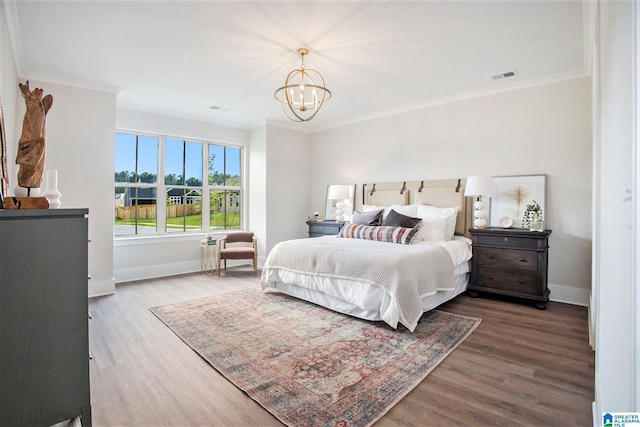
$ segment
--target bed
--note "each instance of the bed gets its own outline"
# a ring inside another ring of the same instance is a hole
[[[387,183],[375,183],[362,185],[362,215],[356,220],[381,214],[387,226],[374,226],[367,223],[345,225],[338,236],[327,236],[309,239],[296,239],[278,243],[270,252],[263,268],[261,281],[264,292],[281,292],[331,309],[349,315],[373,321],[383,321],[396,329],[400,323],[413,332],[422,314],[465,291],[469,280],[471,245],[468,232],[471,216],[470,200],[464,197],[464,179]],[[421,218],[415,227],[407,218]]]

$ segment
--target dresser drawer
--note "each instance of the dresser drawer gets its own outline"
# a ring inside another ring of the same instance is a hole
[[[512,249],[505,249],[480,247],[473,250],[473,257],[475,258],[474,265],[481,265],[484,267],[523,270],[529,270],[533,271],[538,269],[538,253],[535,251],[531,251]]]
[[[546,239],[533,238],[516,236],[492,235],[474,235],[474,245],[483,246],[500,247],[504,248],[537,249],[544,250],[547,245]]]
[[[343,226],[344,226],[344,222],[330,221],[307,221],[308,227],[308,231],[309,237],[318,237],[328,235],[337,235],[340,231]]]
[[[529,294],[536,293],[537,275],[536,271],[525,271],[501,270],[497,269],[480,267],[476,273],[476,284],[486,288],[496,289],[518,293]]]
[[[534,301],[534,306],[539,309],[544,309],[549,298],[550,291],[547,286],[549,239],[551,229],[540,232],[518,229],[502,229],[489,227],[484,229],[471,229],[473,255],[471,277],[468,288],[470,296],[478,296],[479,292],[502,295]]]

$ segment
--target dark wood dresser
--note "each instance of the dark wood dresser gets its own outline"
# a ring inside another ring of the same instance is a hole
[[[0,210],[0,330],[0,426],[47,426],[81,416],[82,427],[91,426],[89,357],[88,307],[88,209],[34,209],[30,210]]]
[[[323,236],[326,235],[337,235],[345,224],[343,221],[335,221],[329,220],[321,221],[309,220],[305,222],[308,224],[308,233],[310,238]]]
[[[551,230],[540,232],[518,229],[487,228],[469,230],[472,236],[472,248],[473,252],[471,278],[468,288],[470,296],[477,296],[478,291],[515,297],[534,301],[534,306],[539,309],[545,309],[550,292],[547,286],[549,237]]]

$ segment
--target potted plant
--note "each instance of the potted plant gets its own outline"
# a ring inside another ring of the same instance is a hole
[[[531,204],[528,204],[523,216],[522,223],[522,228],[528,228],[532,231],[544,231],[544,226],[543,213],[541,208],[539,204],[533,199]]]

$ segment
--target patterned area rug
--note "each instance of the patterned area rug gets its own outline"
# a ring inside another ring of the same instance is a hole
[[[369,322],[346,316],[300,300],[276,293],[263,294],[259,289],[250,289],[152,309],[153,313],[226,378],[288,426],[369,426],[381,417],[420,382],[479,325],[481,319],[465,317],[435,310],[423,315],[413,334],[403,327],[395,330],[382,322]]]

